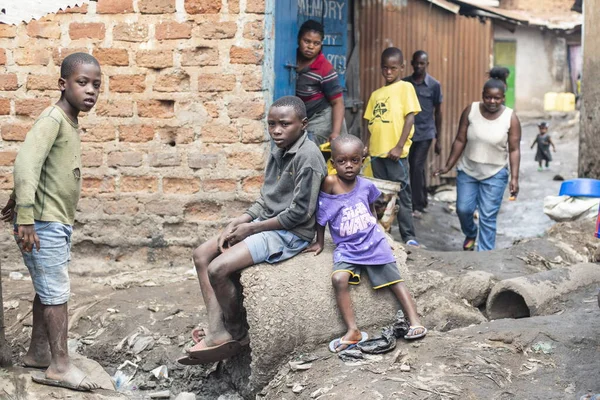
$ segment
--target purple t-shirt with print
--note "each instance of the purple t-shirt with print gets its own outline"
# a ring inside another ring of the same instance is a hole
[[[371,214],[370,205],[382,194],[371,181],[357,176],[357,181],[353,190],[347,193],[338,195],[331,195],[323,192],[319,192],[318,208],[316,217],[318,225],[325,226],[329,222],[330,232],[336,247],[333,254],[334,263],[342,262],[365,265],[378,265],[396,261],[381,227],[377,223],[376,217]]]

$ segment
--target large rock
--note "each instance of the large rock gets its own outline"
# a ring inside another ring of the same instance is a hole
[[[346,329],[337,308],[331,281],[333,247],[329,243],[321,255],[303,254],[285,262],[274,265],[261,264],[243,271],[240,279],[251,340],[251,355],[244,354],[229,362],[229,374],[248,398],[271,380],[281,364],[287,361],[291,354],[309,350],[345,333]],[[426,326],[447,329],[479,322],[485,320],[479,311],[467,304],[449,290],[448,277],[434,270],[411,274],[406,264],[406,254],[399,243],[394,251],[400,271],[416,301],[419,311],[425,310],[423,321]],[[397,301],[390,290],[373,290],[364,273],[359,286],[352,286],[351,293],[358,325],[372,335],[378,335],[382,327],[391,323],[399,306]],[[242,379],[247,366],[250,362],[250,376]]]

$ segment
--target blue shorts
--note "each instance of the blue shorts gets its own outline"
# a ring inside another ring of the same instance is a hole
[[[274,231],[266,231],[255,234],[248,237],[244,240],[251,254],[254,264],[265,262],[272,264],[289,259],[296,255],[305,249],[310,243],[297,236],[289,231],[283,230],[276,230]]]
[[[23,260],[30,273],[35,291],[43,305],[60,305],[66,303],[70,297],[70,282],[68,272],[68,265],[70,258],[72,227],[58,222],[48,222],[36,220],[34,226],[40,241],[40,251],[34,248],[31,253],[22,252]],[[15,238],[19,243],[19,239],[15,233]]]

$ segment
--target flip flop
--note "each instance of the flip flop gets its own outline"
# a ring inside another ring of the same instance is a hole
[[[68,382],[55,380],[47,378],[44,372],[38,371],[34,371],[30,373],[30,374],[34,382],[45,385],[58,387],[65,388],[78,391],[86,392],[93,391],[90,389],[80,387],[81,383],[86,379],[87,375],[81,371],[78,372],[76,380],[78,381],[77,385],[72,384]]]
[[[198,328],[193,329],[191,333],[192,339],[196,344],[200,342],[206,335],[204,328],[202,328],[198,327]]]
[[[410,326],[408,333],[404,336],[404,339],[408,340],[412,340],[421,338],[425,336],[427,336],[426,335],[428,331],[425,327],[421,325],[416,325],[418,326]],[[414,334],[414,331],[418,329],[422,329],[424,331],[420,334]]]
[[[359,343],[364,341],[368,339],[369,335],[365,332],[361,332],[361,339],[356,341],[349,341],[344,339],[343,336],[339,338],[335,339],[334,339],[330,342],[328,347],[329,347],[330,352],[334,353],[338,353],[340,352],[336,350],[339,346],[344,345],[348,345],[343,351],[351,349],[355,347]]]
[[[197,344],[188,350],[188,355],[180,358],[176,361],[183,365],[196,365],[206,363],[211,363],[224,360],[232,357],[241,352],[242,348],[249,345],[250,341],[247,334],[242,340],[231,340],[215,346],[207,347],[202,340]]]
[[[463,243],[463,250],[466,251],[474,251],[475,246],[476,238],[469,238],[467,237]]]

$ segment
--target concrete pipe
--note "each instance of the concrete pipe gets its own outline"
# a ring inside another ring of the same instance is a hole
[[[587,263],[578,264],[565,268],[556,269],[519,277],[500,281],[493,288],[487,300],[486,308],[489,319],[514,318],[520,318],[546,314],[557,299],[566,294],[585,286],[600,282],[600,265],[596,264]]]

